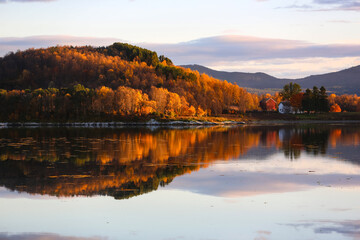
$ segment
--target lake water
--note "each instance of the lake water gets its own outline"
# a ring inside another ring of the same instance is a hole
[[[360,124],[313,124],[312,125],[219,127],[177,129],[119,128],[115,129],[103,128],[5,128],[0,130],[0,239],[42,240],[115,239],[235,239],[327,239],[360,239]]]

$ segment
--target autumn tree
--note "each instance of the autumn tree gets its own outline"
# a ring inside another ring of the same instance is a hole
[[[114,91],[110,88],[104,86],[97,90],[96,91],[96,97],[93,103],[93,108],[95,112],[99,112],[101,114],[112,114],[114,111]]]
[[[299,112],[302,108],[302,102],[304,94],[305,93],[299,93],[292,95],[289,100],[290,100],[291,106],[294,108],[295,112]]]
[[[292,96],[301,92],[301,88],[299,84],[290,82],[290,83],[285,85],[280,93],[281,97],[282,95],[283,100],[289,100]]]
[[[342,111],[351,112],[360,111],[360,96],[359,98],[356,94],[352,95],[345,94],[343,95],[339,95],[331,94],[329,100],[331,104],[331,105],[338,104]]]
[[[341,109],[339,105],[337,104],[333,104],[335,105],[331,105],[330,110],[330,112],[341,112]]]

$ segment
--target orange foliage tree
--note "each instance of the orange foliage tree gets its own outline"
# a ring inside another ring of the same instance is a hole
[[[330,110],[330,112],[341,112],[341,109],[339,105],[335,103],[334,105],[331,105]]]
[[[302,102],[304,93],[298,93],[296,94],[295,94],[290,97],[290,101],[291,105],[295,110],[297,112],[301,110],[302,108]]]

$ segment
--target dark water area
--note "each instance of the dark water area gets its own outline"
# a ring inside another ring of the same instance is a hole
[[[296,125],[224,127],[171,129],[160,128],[0,128],[0,212],[0,239],[203,239],[290,239],[322,239],[360,239],[360,233],[360,157],[360,124],[300,124]]]

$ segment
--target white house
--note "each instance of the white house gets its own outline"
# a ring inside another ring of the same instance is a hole
[[[278,109],[279,113],[286,114],[291,113],[295,113],[295,112],[289,101],[282,101],[284,102],[280,102],[279,106],[278,104]]]

